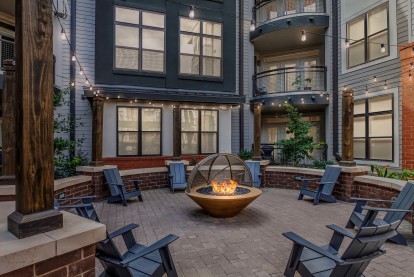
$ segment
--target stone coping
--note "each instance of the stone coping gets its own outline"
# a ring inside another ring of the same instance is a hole
[[[68,187],[79,184],[87,182],[89,182],[93,179],[92,178],[91,176],[87,176],[80,175],[76,176],[60,179],[54,181],[54,190],[56,191]]]
[[[79,172],[85,172],[89,173],[102,172],[104,168],[105,169],[109,169],[116,168],[118,167],[114,165],[106,165],[104,166],[96,166],[98,167],[90,166],[80,166],[76,167],[76,171]]]
[[[168,166],[173,163],[183,163],[185,165],[189,165],[189,161],[187,160],[165,160],[165,165]]]
[[[58,256],[87,246],[93,244],[106,238],[106,226],[97,222],[89,220],[67,212],[62,212],[63,216],[63,228],[26,238],[22,239],[18,239],[7,231],[7,217],[14,209],[14,202],[10,201],[0,203],[0,275]]]
[[[120,173],[121,176],[126,176],[143,174],[152,173],[168,172],[168,169],[165,167],[158,167],[154,168],[145,168],[126,170],[121,170]]]
[[[364,166],[346,167],[342,166],[341,168],[341,172],[348,173],[356,173],[367,172],[371,171],[371,168],[368,166]],[[338,165],[333,165],[333,167],[341,167]]]
[[[260,162],[261,167],[262,166],[265,166],[270,164],[270,160],[261,160],[256,162]],[[257,161],[251,160],[246,160],[243,162],[255,162]]]
[[[383,187],[394,189],[400,191],[402,190],[407,181],[400,180],[388,178],[373,176],[368,175],[365,175],[361,176],[356,176],[354,179],[355,182],[358,182],[368,184],[377,185]]]
[[[15,195],[15,185],[2,185],[4,186],[0,186],[0,195],[2,196],[6,196]]]
[[[274,172],[279,172],[292,173],[301,175],[305,175],[305,174],[309,175],[313,175],[322,176],[324,172],[324,170],[318,169],[307,168],[291,167],[273,166],[270,166],[266,167],[265,171]]]

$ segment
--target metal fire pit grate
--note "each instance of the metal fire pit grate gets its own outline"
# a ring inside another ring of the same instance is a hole
[[[213,188],[210,186],[206,187],[203,187],[196,190],[196,192],[207,195],[222,196],[226,196],[241,195],[248,194],[250,191],[250,189],[239,187],[237,187],[234,193],[235,194],[229,195],[219,194],[213,193]]]

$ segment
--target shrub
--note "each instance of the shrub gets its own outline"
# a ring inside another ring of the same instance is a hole
[[[335,163],[331,160],[326,160],[328,161],[320,160],[315,160],[313,163],[314,167],[320,169],[325,169],[327,165],[332,165]]]
[[[242,160],[249,160],[253,158],[253,152],[252,150],[242,149],[238,155]]]
[[[389,170],[387,165],[383,166],[380,166],[373,164],[371,166],[371,175],[374,175],[379,177],[395,179],[402,180],[413,180],[414,178],[414,170],[404,169],[401,172]]]

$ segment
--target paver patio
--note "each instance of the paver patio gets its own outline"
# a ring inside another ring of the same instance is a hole
[[[102,222],[107,224],[108,230],[112,231],[130,223],[136,223],[140,225],[134,232],[138,241],[143,244],[150,244],[170,233],[177,234],[181,238],[173,243],[171,247],[173,257],[179,276],[282,276],[293,244],[289,240],[282,236],[283,232],[292,231],[317,244],[328,244],[332,232],[324,226],[334,223],[344,227],[353,208],[352,204],[345,203],[312,205],[310,201],[297,201],[297,191],[274,189],[264,189],[262,195],[235,218],[227,219],[215,219],[206,214],[188,197],[183,193],[172,194],[168,189],[143,191],[144,202],[133,201],[126,207],[116,204],[96,203],[96,209]],[[409,247],[399,246],[389,243],[384,244],[388,253],[372,261],[366,272],[366,276],[413,276],[414,268],[414,239],[410,231],[411,226],[404,222],[400,229],[409,239]],[[97,274],[103,271],[98,261],[97,261]]]

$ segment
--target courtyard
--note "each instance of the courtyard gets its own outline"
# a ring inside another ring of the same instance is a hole
[[[109,233],[130,223],[135,223],[141,225],[133,232],[139,243],[148,245],[171,233],[181,237],[170,246],[174,262],[179,276],[203,277],[208,276],[282,276],[292,248],[292,243],[281,233],[291,231],[318,245],[323,245],[329,243],[332,233],[325,225],[334,224],[344,227],[354,205],[343,202],[313,206],[310,201],[297,201],[298,191],[282,189],[265,188],[262,195],[234,218],[218,219],[209,216],[182,192],[172,193],[167,189],[143,191],[144,202],[130,201],[127,207],[99,202],[94,205],[102,223],[106,223]],[[365,276],[411,276],[414,271],[414,239],[409,222],[403,222],[399,229],[409,242],[409,247],[400,246],[390,243],[385,244],[386,254],[372,261],[365,272]],[[103,272],[101,265],[97,262],[96,274]],[[119,243],[121,249],[126,246]]]

